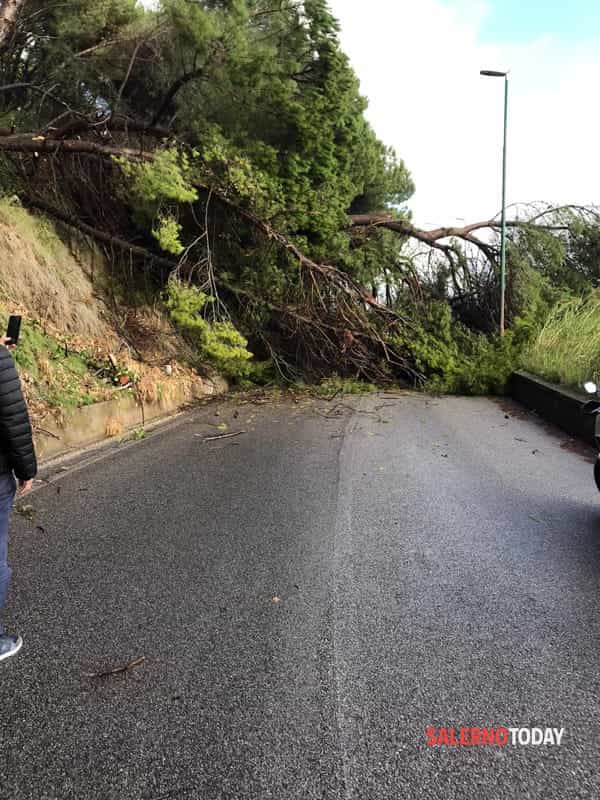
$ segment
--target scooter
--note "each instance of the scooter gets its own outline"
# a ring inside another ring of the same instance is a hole
[[[588,395],[596,395],[596,399],[586,402],[582,408],[583,413],[587,415],[596,417],[595,424],[595,437],[597,446],[600,452],[600,394],[598,385],[591,381],[585,383],[583,388]],[[595,463],[594,468],[594,477],[598,489],[600,492],[600,453]]]

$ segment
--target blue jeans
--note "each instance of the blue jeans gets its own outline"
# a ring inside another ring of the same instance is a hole
[[[8,555],[8,533],[9,519],[12,507],[16,489],[16,484],[15,479],[12,473],[4,473],[0,475],[0,614],[6,603],[12,571],[8,565],[7,561]],[[0,635],[4,632],[0,620]]]

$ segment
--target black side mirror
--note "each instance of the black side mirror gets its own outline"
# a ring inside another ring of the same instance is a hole
[[[600,411],[600,401],[596,400],[586,402],[583,406],[582,410],[584,414],[592,416],[598,414]]]

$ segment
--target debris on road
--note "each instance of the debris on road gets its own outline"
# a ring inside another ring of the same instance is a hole
[[[130,671],[145,662],[145,656],[142,656],[123,665],[112,669],[95,673],[86,673],[86,676],[92,678],[101,678],[123,673]]]
[[[33,520],[35,514],[35,510],[33,506],[28,504],[23,505],[15,505],[15,511],[22,516],[29,520]]]
[[[207,442],[214,441],[236,437],[242,435],[246,433],[246,431],[237,431],[239,432],[218,435],[216,436],[203,437],[203,441]],[[195,434],[196,438],[202,435],[200,434]]]

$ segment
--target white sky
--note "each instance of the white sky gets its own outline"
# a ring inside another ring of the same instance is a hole
[[[394,146],[411,171],[418,190],[410,203],[416,223],[427,226],[483,219],[498,213],[501,202],[501,154],[503,106],[503,80],[479,77],[479,69],[511,70],[509,95],[508,202],[539,201],[585,203],[600,203],[600,48],[597,42],[563,42],[548,34],[526,44],[482,42],[479,31],[486,11],[485,3],[474,0],[368,0],[330,0],[330,6],[342,25],[341,40],[370,102],[368,116],[381,140]]]

